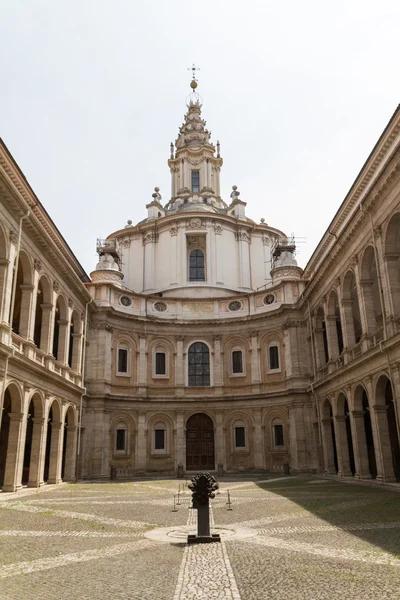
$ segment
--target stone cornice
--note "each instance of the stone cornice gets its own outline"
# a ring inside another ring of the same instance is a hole
[[[0,187],[10,208],[21,214],[26,214],[28,209],[31,213],[28,220],[24,221],[24,227],[41,249],[45,250],[50,259],[63,274],[66,282],[83,298],[87,298],[87,292],[82,284],[90,280],[86,273],[29,185],[26,179],[15,162],[2,140],[0,138]]]
[[[304,293],[305,296],[310,297],[320,284],[325,275],[331,271],[332,265],[338,263],[338,259],[349,251],[349,245],[354,239],[355,234],[365,220],[368,218],[367,213],[374,211],[381,200],[383,195],[397,182],[400,176],[400,140],[394,154],[381,172],[373,188],[364,196],[362,201],[363,211],[359,210],[358,205],[356,210],[343,228],[339,236],[336,239],[333,235],[329,236],[332,241],[330,246],[323,256],[324,262],[320,261],[314,272],[310,270],[310,261],[303,275],[303,279],[309,279],[309,284]]]
[[[336,239],[342,234],[357,211],[360,203],[365,201],[376,183],[377,178],[381,175],[387,161],[391,159],[398,150],[400,146],[400,107],[398,107],[371,153],[324,235],[309,261],[305,269],[305,277],[310,278],[320,267],[322,262],[331,250]]]

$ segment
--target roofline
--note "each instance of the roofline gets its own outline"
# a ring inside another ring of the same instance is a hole
[[[304,276],[307,277],[308,273],[307,274],[308,269],[312,269],[312,263],[326,237],[329,235],[334,235],[330,231],[335,221],[343,209],[349,198],[356,188],[363,174],[366,169],[367,165],[387,133],[390,127],[400,113],[400,104],[399,104],[393,114],[368,156],[361,168],[354,181],[327,228],[313,252],[304,269]],[[317,264],[316,268],[318,268]]]
[[[90,278],[84,269],[74,253],[66,241],[64,237],[35,193],[24,174],[15,160],[3,139],[0,136],[0,147],[3,148],[7,156],[17,171],[22,180],[35,200],[35,204],[30,207],[28,203],[29,208],[33,208],[36,206],[40,207],[46,217],[47,218],[64,245],[68,253],[77,267],[75,271],[82,283],[86,283],[91,281]]]

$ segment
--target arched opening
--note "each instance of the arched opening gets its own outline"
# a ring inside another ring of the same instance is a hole
[[[361,270],[361,274],[362,278],[360,282],[363,295],[367,325],[367,330],[369,334],[373,334],[377,329],[381,327],[383,323],[382,316],[382,311],[380,299],[379,283],[378,280],[374,248],[370,245],[364,253]]]
[[[11,396],[9,390],[7,389],[4,397],[3,414],[1,423],[0,438],[0,485],[2,486],[4,482],[5,471],[7,455],[10,425],[10,419],[9,415],[11,412]]]
[[[53,335],[53,346],[52,351],[56,360],[64,364],[66,360],[66,346],[69,340],[68,336],[70,332],[67,330],[69,323],[67,319],[67,307],[64,298],[60,295],[57,299],[55,309]]]
[[[50,329],[51,324],[50,320],[52,306],[51,301],[51,294],[49,280],[44,276],[42,276],[39,281],[38,285],[37,294],[35,314],[34,335],[34,341],[37,347],[41,349],[42,351],[47,353],[49,350],[48,346]]]
[[[328,301],[328,312],[326,321],[327,323],[327,328],[329,336],[329,350],[330,358],[334,360],[343,352],[343,338],[341,321],[338,297],[336,291],[333,290],[330,295]]]
[[[190,347],[188,353],[188,385],[191,387],[195,387],[210,386],[210,359],[208,346],[202,342],[195,342]]]
[[[22,293],[22,289],[21,287],[24,283],[24,272],[22,263],[20,258],[18,264],[17,275],[17,279],[14,304],[14,308],[12,318],[12,329],[14,333],[19,334],[20,332],[20,319],[21,315]]]
[[[389,282],[394,315],[400,315],[400,213],[396,213],[390,220],[386,233],[384,248],[384,258],[386,263]]]
[[[322,424],[324,447],[325,469],[327,473],[338,473],[338,459],[336,443],[336,435],[334,426],[332,406],[329,400],[326,399],[323,406],[322,417],[323,415]]]
[[[385,376],[381,376],[377,382],[375,414],[380,435],[383,468],[385,481],[393,480],[400,481],[400,447],[397,427],[396,414],[394,403],[392,387],[390,380]]]
[[[31,400],[28,410],[26,429],[25,445],[24,454],[23,465],[22,480],[22,484],[27,484],[29,480],[29,470],[31,458],[32,443],[34,422],[33,420],[35,416],[35,410],[33,401]]]
[[[43,300],[43,289],[42,282],[43,281],[39,280],[37,291],[36,307],[35,312],[34,338],[34,343],[35,341],[36,346],[40,348],[41,344],[42,324],[43,310],[42,306]]]
[[[368,456],[368,460],[371,476],[374,480],[377,475],[377,470],[375,452],[373,436],[371,420],[370,409],[366,392],[363,389],[362,406],[364,421],[364,425],[366,440]]]
[[[317,364],[320,369],[328,362],[329,358],[328,346],[326,328],[325,316],[323,308],[319,307],[316,313],[315,344],[316,342],[316,354]]]
[[[355,277],[353,271],[348,271],[344,279],[343,286],[343,294],[342,301],[347,337],[347,343],[349,347],[351,347],[360,342],[362,334],[361,320],[358,295]]]
[[[22,404],[20,390],[15,384],[10,384],[5,392],[4,398],[3,413],[0,434],[0,477],[3,491],[13,492],[21,486],[21,475],[18,458],[21,439],[22,422],[23,418],[22,411]]]
[[[198,413],[193,415],[188,419],[186,427],[186,470],[215,470],[214,442],[214,427],[212,419],[207,415],[203,413]]]
[[[61,446],[63,433],[61,419],[61,411],[58,402],[54,400],[49,410],[47,423],[46,444],[44,474],[44,481],[50,483],[59,483],[61,479],[62,444]]]
[[[7,250],[8,246],[6,242],[6,237],[2,227],[0,227],[0,321],[8,321],[8,298],[4,298],[5,290],[6,290],[9,265],[8,254]],[[9,296],[8,294],[5,296]]]
[[[61,478],[66,481],[73,481],[77,478],[75,476],[76,454],[77,429],[74,410],[72,406],[69,406],[65,417],[64,434],[63,445]]]
[[[340,469],[342,476],[352,475],[354,476],[356,471],[355,466],[354,451],[348,402],[344,394],[340,394],[337,403],[337,409],[336,422],[338,434],[338,445],[340,449],[341,464]]]
[[[68,362],[69,366],[76,372],[80,371],[81,342],[81,320],[76,310],[74,310],[71,316],[71,320],[69,334],[69,339]]]

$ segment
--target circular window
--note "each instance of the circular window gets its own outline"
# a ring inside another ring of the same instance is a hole
[[[166,311],[167,307],[166,303],[162,302],[155,302],[153,306],[155,311],[162,312]]]
[[[275,295],[273,294],[268,294],[264,297],[263,302],[264,304],[269,305],[274,303],[275,301]]]
[[[242,303],[239,301],[233,301],[229,303],[228,307],[230,311],[236,311],[241,310],[242,306]]]
[[[130,297],[126,296],[121,296],[120,298],[120,302],[123,306],[128,307],[132,305],[132,300]]]

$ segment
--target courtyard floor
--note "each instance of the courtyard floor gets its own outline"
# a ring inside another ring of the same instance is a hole
[[[197,511],[190,509],[190,491],[186,488],[180,495],[180,503],[173,512],[173,497],[178,491],[179,480],[151,480],[132,482],[66,484],[12,494],[0,494],[0,598],[5,599],[39,600],[54,599],[82,600],[129,599],[148,600],[241,599],[400,599],[400,494],[398,490],[356,483],[348,483],[308,476],[274,478],[255,480],[225,479],[220,482],[220,492],[212,502],[212,529],[222,534],[222,543],[187,546],[185,540],[188,530],[195,530]],[[228,489],[232,500],[231,511],[226,503]]]

